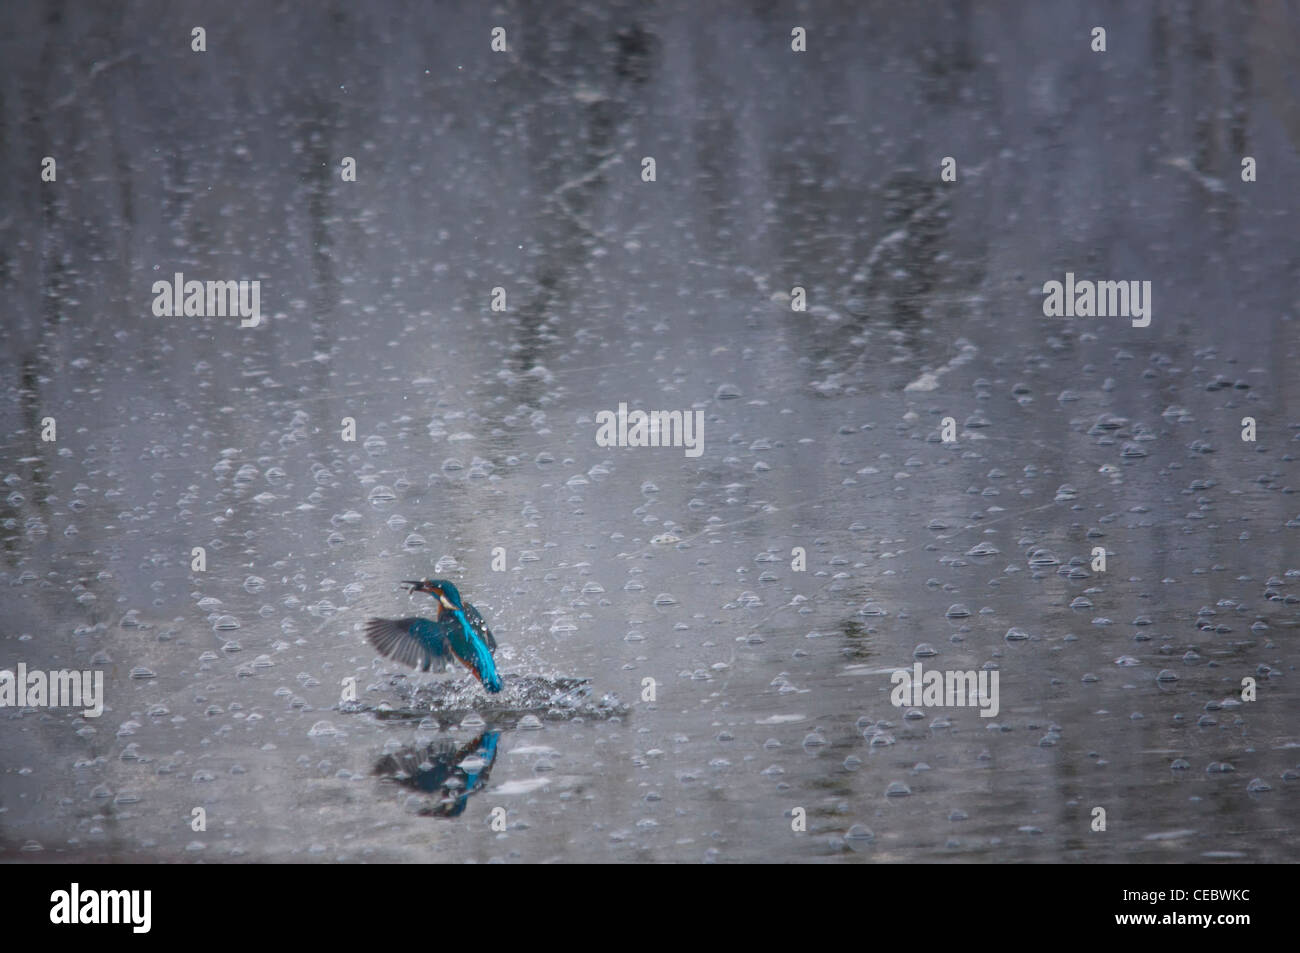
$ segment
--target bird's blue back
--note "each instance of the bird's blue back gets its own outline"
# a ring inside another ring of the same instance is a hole
[[[496,669],[492,653],[488,645],[471,624],[463,610],[448,610],[444,609],[439,618],[448,618],[444,624],[455,630],[447,633],[453,652],[476,673],[485,687],[492,692],[499,692],[502,687],[502,682]]]

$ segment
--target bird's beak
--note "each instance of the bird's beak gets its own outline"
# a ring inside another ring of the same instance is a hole
[[[413,593],[419,591],[423,591],[422,587],[424,585],[423,581],[402,581],[402,585],[410,587],[409,591]]]

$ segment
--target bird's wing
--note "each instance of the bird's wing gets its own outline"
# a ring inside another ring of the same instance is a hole
[[[370,619],[365,627],[367,637],[376,650],[382,655],[413,668],[422,667],[427,672],[435,660],[445,662],[450,658],[444,627],[418,616],[400,619]]]
[[[490,650],[494,653],[497,648],[497,643],[490,629],[476,608],[471,603],[463,603],[465,615],[471,626],[487,644]]]

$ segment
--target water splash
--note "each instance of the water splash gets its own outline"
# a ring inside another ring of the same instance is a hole
[[[370,713],[381,719],[424,719],[432,715],[445,724],[458,724],[469,715],[476,714],[500,728],[514,728],[528,716],[553,721],[564,721],[576,718],[600,720],[628,715],[630,707],[610,693],[595,698],[589,678],[505,675],[501,693],[487,695],[474,679],[437,680],[421,682],[398,673],[387,677],[387,687],[393,696],[376,702],[365,701],[343,702],[335,707],[344,714]]]

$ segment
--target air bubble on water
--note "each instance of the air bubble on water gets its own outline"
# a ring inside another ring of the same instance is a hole
[[[854,824],[848,831],[845,836],[845,841],[852,846],[861,846],[869,843],[874,840],[875,834],[863,824]]]

